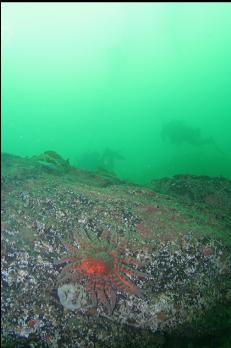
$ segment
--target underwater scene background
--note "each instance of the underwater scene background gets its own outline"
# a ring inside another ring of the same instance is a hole
[[[25,156],[37,155],[47,150],[56,151],[73,165],[90,171],[102,166],[123,178],[139,183],[147,183],[150,179],[182,173],[186,174],[231,176],[231,140],[230,133],[231,111],[231,3],[225,3],[123,3],[60,3],[52,4],[30,3],[8,4],[2,5],[2,152]]]
[[[1,51],[2,65],[1,222],[1,343],[2,347],[87,348],[231,348],[231,342],[231,105],[231,3],[22,3],[2,3]]]

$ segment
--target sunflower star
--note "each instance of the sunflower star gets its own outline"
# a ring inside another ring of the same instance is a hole
[[[64,245],[71,255],[58,261],[59,264],[68,263],[62,270],[60,275],[59,282],[71,281],[72,282],[84,282],[86,292],[89,293],[94,305],[102,304],[111,315],[115,307],[117,298],[116,294],[116,290],[121,290],[125,293],[132,295],[138,295],[141,293],[141,289],[134,284],[129,278],[128,276],[135,276],[144,278],[146,275],[131,267],[131,265],[138,265],[139,263],[134,257],[124,257],[119,254],[119,250],[113,249],[107,241],[97,239],[90,243],[80,243],[80,249],[74,246],[66,243]]]

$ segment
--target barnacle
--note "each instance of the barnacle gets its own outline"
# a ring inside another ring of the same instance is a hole
[[[111,315],[115,307],[117,298],[117,289],[127,294],[138,295],[141,293],[141,289],[130,279],[132,276],[141,277],[145,277],[144,273],[140,272],[132,267],[139,264],[137,260],[130,256],[125,258],[121,253],[121,248],[117,248],[117,249],[105,240],[94,239],[80,242],[80,247],[78,248],[70,244],[64,243],[65,247],[69,251],[71,255],[60,260],[59,263],[68,263],[62,270],[58,281],[63,283],[69,281],[76,283],[84,282],[86,291],[90,296],[94,304],[95,305],[102,304]]]

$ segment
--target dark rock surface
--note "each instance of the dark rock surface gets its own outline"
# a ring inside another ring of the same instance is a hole
[[[50,167],[35,160],[2,154],[2,211],[1,235],[2,245],[2,345],[8,347],[155,347],[182,347],[175,337],[181,337],[181,343],[189,337],[192,342],[198,337],[224,335],[230,321],[231,288],[230,283],[231,276],[230,265],[231,233],[230,215],[231,189],[230,181],[220,178],[181,176],[152,182],[152,190],[125,182],[108,173],[96,174],[81,171],[69,165],[60,167],[54,164]],[[56,261],[69,255],[63,244],[68,243],[77,247],[83,238],[92,254],[96,253],[96,242],[103,246],[106,240],[110,248],[103,253],[119,252],[122,257],[135,259],[137,263],[132,268],[134,272],[127,277],[135,286],[141,289],[141,294],[131,294],[112,284],[117,299],[112,313],[108,313],[102,299],[94,304],[89,294],[84,277],[77,281],[67,277],[64,284],[59,284],[58,279],[63,266]],[[61,304],[59,290],[64,285],[61,291],[70,291],[66,298],[67,306]],[[70,298],[73,288],[77,291],[77,299]],[[220,318],[219,323],[213,318],[212,312]],[[144,272],[144,277],[137,276],[138,272]],[[74,299],[76,306],[71,309]]]

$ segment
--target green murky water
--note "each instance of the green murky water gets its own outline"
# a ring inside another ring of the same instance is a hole
[[[139,183],[147,183],[150,179],[182,173],[205,175],[220,175],[231,178],[231,63],[231,3],[225,3],[123,3],[56,3],[4,4],[2,6],[2,151],[23,156],[37,155],[47,150],[57,151],[64,158],[69,158],[72,165],[91,170],[101,167],[114,172],[121,177]]]

